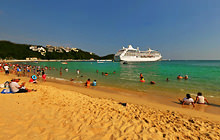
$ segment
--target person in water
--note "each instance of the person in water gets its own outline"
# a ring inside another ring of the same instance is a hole
[[[183,100],[179,99],[178,99],[182,105],[191,105],[192,103],[193,107],[195,107],[194,102],[194,100],[192,99],[190,94],[186,94],[186,96]]]
[[[197,95],[195,102],[195,103],[200,104],[205,104],[205,101],[208,105],[209,104],[207,99],[203,96],[202,97],[202,93],[200,92],[198,92]]]
[[[188,79],[188,75],[185,75],[184,79],[187,80]]]
[[[183,78],[180,74],[179,76],[178,74],[177,79],[183,79]]]
[[[142,80],[144,78],[142,73],[140,73],[140,80]]]
[[[156,82],[155,81],[151,81],[150,84],[156,84]]]

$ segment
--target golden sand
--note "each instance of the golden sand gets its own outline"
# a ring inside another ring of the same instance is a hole
[[[71,140],[86,139],[90,140],[127,139],[194,139],[220,139],[220,123],[219,121],[220,115],[209,114],[189,108],[173,107],[165,106],[140,97],[140,95],[131,96],[130,94],[116,94],[100,90],[88,89],[88,88],[66,85],[61,85],[57,83],[47,82],[41,82],[37,84],[26,83],[26,87],[32,89],[37,89],[37,92],[22,93],[16,94],[0,94],[0,140]],[[1,73],[0,76],[0,83],[4,83],[6,80],[10,80],[13,76],[6,76]],[[119,104],[119,102],[127,102],[126,106]],[[21,78],[21,82],[29,80],[26,78]]]

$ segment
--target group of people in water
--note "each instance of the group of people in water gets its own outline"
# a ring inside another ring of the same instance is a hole
[[[139,79],[140,77],[140,82],[145,82],[145,80],[142,73],[140,73]],[[154,81],[150,81],[150,84],[156,84],[156,82]]]
[[[54,70],[58,70],[55,68],[44,66],[44,67],[28,65],[26,64],[12,64],[0,63],[0,69],[1,73],[4,69],[6,75],[8,75],[10,73],[16,74],[18,77],[23,76],[31,77],[30,78],[29,83],[37,83],[37,79],[41,76],[44,81],[46,81],[46,77],[45,70],[49,70],[53,69]],[[198,93],[195,100],[191,98],[190,94],[186,94],[186,97],[182,99],[178,99],[182,105],[191,105],[195,106],[195,103],[201,104],[205,104],[205,103],[209,104],[207,99],[204,96],[203,97],[201,92],[198,92]],[[9,86],[12,92],[17,93],[28,92],[33,91],[26,88],[24,86],[25,82],[20,85],[18,85],[18,81],[19,83],[20,79],[12,79],[10,83],[8,84],[11,86]],[[95,86],[97,85],[97,81],[95,79],[91,84],[90,78],[88,78],[85,84],[86,87]],[[179,75],[178,74],[177,79],[183,79],[187,80],[189,78],[188,75],[183,76]],[[140,73],[140,82],[146,82],[142,73]],[[102,72],[103,77],[104,76],[108,76],[109,73],[107,72]],[[77,75],[79,75],[81,70],[77,69],[76,72]],[[154,81],[150,81],[150,84],[156,84],[156,82]],[[62,66],[60,69],[61,77],[62,75]],[[68,68],[63,69],[67,72],[68,72]],[[71,78],[70,81],[72,81],[75,79]],[[117,71],[113,71],[113,74],[117,73],[115,72]],[[169,81],[168,77],[165,81]],[[97,73],[100,71],[96,70],[96,74]]]
[[[187,80],[189,78],[188,75],[185,75],[185,77],[182,77],[180,74],[179,76],[178,74],[177,79],[183,79]],[[145,80],[142,73],[140,73],[139,79],[140,77],[140,82],[145,82]],[[156,84],[156,82],[154,81],[150,81],[150,84]],[[166,78],[167,83],[169,80],[169,78]]]

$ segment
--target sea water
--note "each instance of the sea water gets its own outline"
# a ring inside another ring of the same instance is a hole
[[[173,60],[171,61],[165,61],[137,63],[133,63],[123,64],[119,62],[67,62],[67,64],[63,64],[60,62],[39,62],[38,64],[34,63],[25,63],[28,64],[35,65],[43,67],[46,66],[52,68],[51,70],[47,70],[46,73],[48,77],[53,77],[65,80],[69,80],[73,78],[75,82],[84,83],[90,77],[91,81],[96,80],[98,85],[114,87],[143,92],[147,92],[152,90],[157,91],[161,94],[170,93],[166,96],[176,96],[183,97],[187,92],[195,96],[198,92],[202,92],[206,97],[220,99],[220,61],[204,61],[206,60],[198,61],[199,60],[193,61]],[[177,78],[178,74],[184,77],[186,75],[190,76],[188,80],[183,79],[179,80]],[[139,77],[140,73],[142,73],[146,81],[145,83],[141,83]],[[154,81],[157,83],[155,85],[151,85],[149,81]],[[81,71],[78,75],[76,71],[78,69]],[[62,66],[62,75],[60,75],[60,70]],[[107,76],[103,75],[104,72],[109,74]],[[68,69],[68,72],[64,70],[64,69]],[[166,80],[168,77],[169,81]],[[55,70],[53,70],[54,66]]]

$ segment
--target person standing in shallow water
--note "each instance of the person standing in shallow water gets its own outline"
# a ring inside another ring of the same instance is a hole
[[[142,73],[140,73],[140,80],[142,80],[144,78]]]

